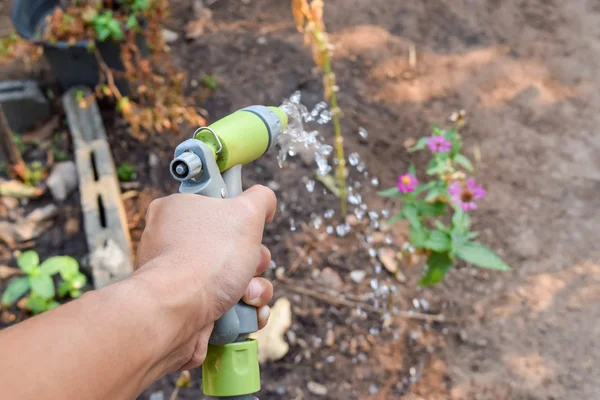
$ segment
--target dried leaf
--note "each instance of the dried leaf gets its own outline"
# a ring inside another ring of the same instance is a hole
[[[302,32],[304,28],[305,20],[305,16],[310,8],[306,0],[292,0],[292,8],[294,20],[298,31]]]
[[[19,199],[29,199],[36,198],[42,195],[45,192],[41,188],[33,187],[24,184],[18,181],[14,180],[9,180],[11,181],[0,182],[0,196],[6,196],[13,197]]]
[[[287,330],[291,327],[292,319],[291,302],[286,298],[281,298],[275,302],[271,310],[271,315],[268,323],[265,328],[250,335],[252,338],[257,340],[259,345],[259,362],[262,363],[269,361],[277,361],[284,357],[289,352],[289,344],[285,341],[284,336]]]
[[[18,268],[14,268],[3,265],[0,265],[0,279],[8,279],[14,276],[23,275],[23,271]]]

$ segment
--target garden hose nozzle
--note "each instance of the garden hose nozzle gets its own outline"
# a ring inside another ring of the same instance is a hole
[[[173,177],[181,183],[179,190],[182,193],[203,195],[208,197],[225,198],[234,197],[242,193],[241,174],[241,166],[257,159],[274,146],[287,124],[287,115],[277,107],[251,106],[233,113],[207,127],[201,127],[195,131],[192,138],[185,141],[176,148],[174,158],[170,165],[170,170]],[[206,358],[202,366],[203,391],[205,395],[215,398],[225,398],[233,400],[253,400],[253,394],[260,390],[260,380],[258,360],[258,345],[256,341],[248,338],[249,334],[258,330],[257,309],[240,301],[216,321],[211,335]]]

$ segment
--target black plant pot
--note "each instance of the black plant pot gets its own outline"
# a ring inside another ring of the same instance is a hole
[[[14,26],[19,35],[26,39],[43,46],[45,57],[54,73],[61,88],[65,90],[75,86],[85,86],[93,88],[100,82],[100,68],[95,55],[89,48],[89,42],[84,40],[71,45],[65,41],[60,41],[53,43],[39,39],[39,34],[42,30],[45,19],[59,4],[60,0],[14,0],[11,17]],[[102,58],[108,67],[116,71],[125,71],[120,53],[120,44],[112,41],[105,42],[97,42],[96,46]],[[129,85],[125,79],[116,79],[116,85],[123,94],[129,94]]]

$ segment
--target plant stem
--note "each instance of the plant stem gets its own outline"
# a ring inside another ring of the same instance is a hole
[[[339,163],[336,169],[336,175],[340,192],[341,208],[342,217],[346,218],[347,212],[347,192],[346,181],[347,171],[344,150],[344,141],[341,129],[340,117],[341,111],[338,106],[336,88],[334,83],[335,81],[333,78],[330,82],[332,87],[329,88],[331,99],[331,110],[334,128],[335,139],[334,144],[336,151],[336,155]],[[331,76],[333,75],[329,51],[326,51],[324,55],[324,73]]]
[[[170,400],[177,400],[178,396],[178,395],[180,388],[181,387],[177,386],[176,387],[172,393],[169,399]]]

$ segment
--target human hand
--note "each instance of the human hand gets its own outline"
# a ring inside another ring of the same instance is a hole
[[[137,260],[138,270],[129,278],[142,283],[156,301],[156,305],[167,323],[161,322],[161,331],[156,335],[161,337],[163,354],[158,355],[159,370],[166,372],[198,367],[205,359],[208,340],[215,321],[240,300],[258,308],[259,329],[266,324],[270,311],[267,305],[273,294],[272,284],[265,279],[257,277],[268,268],[271,257],[269,250],[261,244],[264,224],[272,219],[276,206],[276,198],[271,190],[261,186],[255,186],[234,199],[215,199],[202,196],[177,194],[153,201],[148,210],[145,229],[139,246]]]

